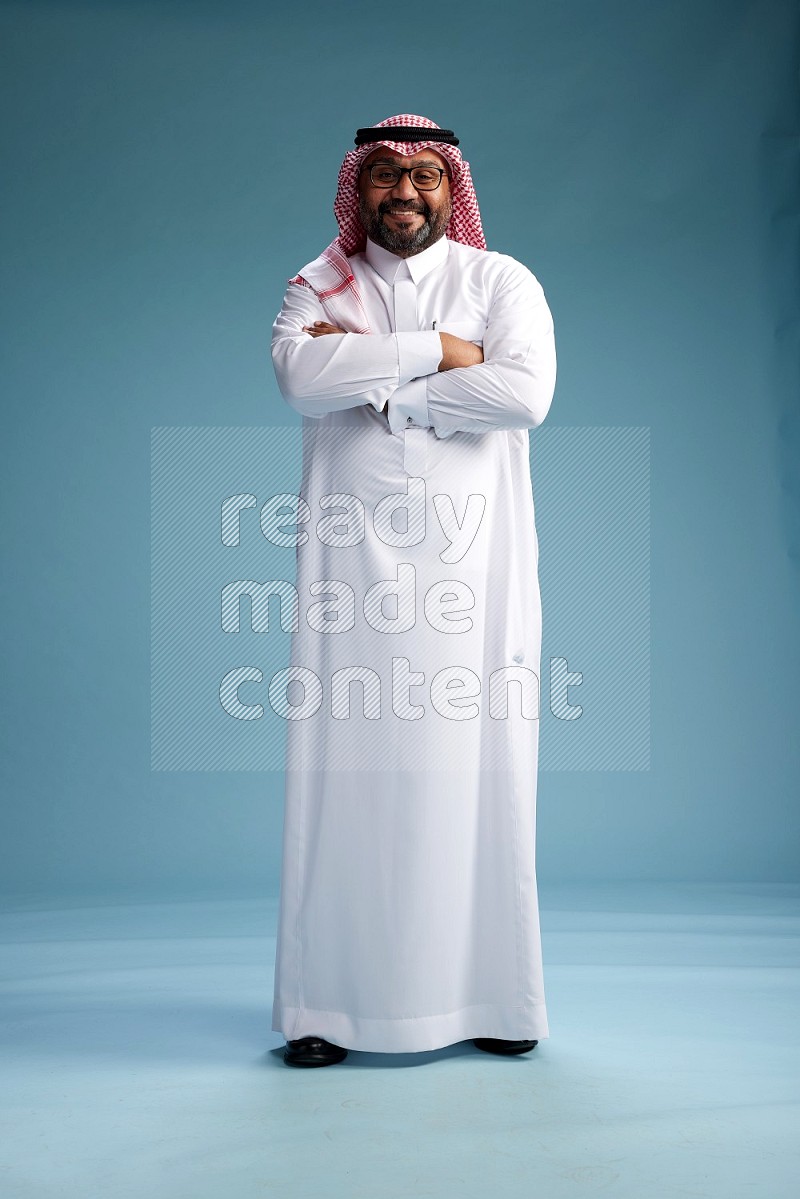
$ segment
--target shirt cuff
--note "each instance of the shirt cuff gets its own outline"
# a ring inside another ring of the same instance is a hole
[[[440,334],[434,330],[419,331],[396,333],[399,364],[399,383],[402,385],[413,379],[437,372],[443,356]]]
[[[415,378],[396,388],[390,397],[388,403],[388,419],[392,433],[398,433],[414,426],[430,427],[427,399],[427,377]]]

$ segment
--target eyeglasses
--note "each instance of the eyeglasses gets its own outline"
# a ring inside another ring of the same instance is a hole
[[[411,182],[415,189],[421,191],[434,190],[439,187],[443,175],[448,174],[444,169],[430,166],[417,166],[410,168],[403,168],[389,164],[372,164],[361,169],[368,170],[371,184],[377,188],[388,189],[397,185],[405,173],[409,174]]]

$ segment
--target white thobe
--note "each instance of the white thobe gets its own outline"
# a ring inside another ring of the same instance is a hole
[[[441,239],[417,255],[404,260],[371,242],[350,260],[372,331],[310,337],[301,327],[332,318],[310,288],[290,284],[273,330],[272,357],[282,396],[304,417],[301,499],[283,530],[296,523],[299,612],[283,694],[288,736],[281,881],[272,1028],[290,1039],[314,1034],[351,1049],[396,1052],[431,1050],[474,1037],[543,1039],[549,1035],[544,995],[535,860],[541,613],[528,432],[546,417],[557,373],[552,320],[542,287],[530,270],[508,256]],[[483,344],[483,364],[440,372],[441,330]]]

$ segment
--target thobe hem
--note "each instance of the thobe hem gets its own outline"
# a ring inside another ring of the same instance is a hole
[[[276,1007],[271,1030],[282,1033],[287,1040],[316,1035],[345,1048],[370,1052],[402,1053],[435,1050],[469,1039],[484,1037],[509,1040],[530,1039],[543,1040],[549,1037],[545,1002],[516,1008],[491,1004],[473,1005],[453,1012],[421,1017],[382,1019],[356,1016],[338,1011],[317,1011],[307,1008]]]

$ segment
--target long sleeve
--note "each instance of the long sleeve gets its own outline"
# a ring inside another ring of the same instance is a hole
[[[314,291],[308,287],[292,283],[288,288],[273,328],[271,353],[279,389],[289,405],[304,416],[321,417],[327,413],[369,404],[382,412],[394,391],[410,380],[437,370],[442,355],[439,335],[433,331],[405,332],[379,335],[347,333],[313,337],[303,331],[303,326],[329,319]]]
[[[438,437],[445,438],[458,431],[482,433],[492,429],[536,427],[545,419],[554,394],[556,375],[556,357],[553,319],[540,283],[523,264],[513,262],[505,265],[492,302],[483,342],[484,360],[482,364],[429,374],[424,383],[429,422]],[[405,387],[397,392],[392,402],[400,403],[406,391]],[[409,393],[420,385],[417,381],[408,386]]]

